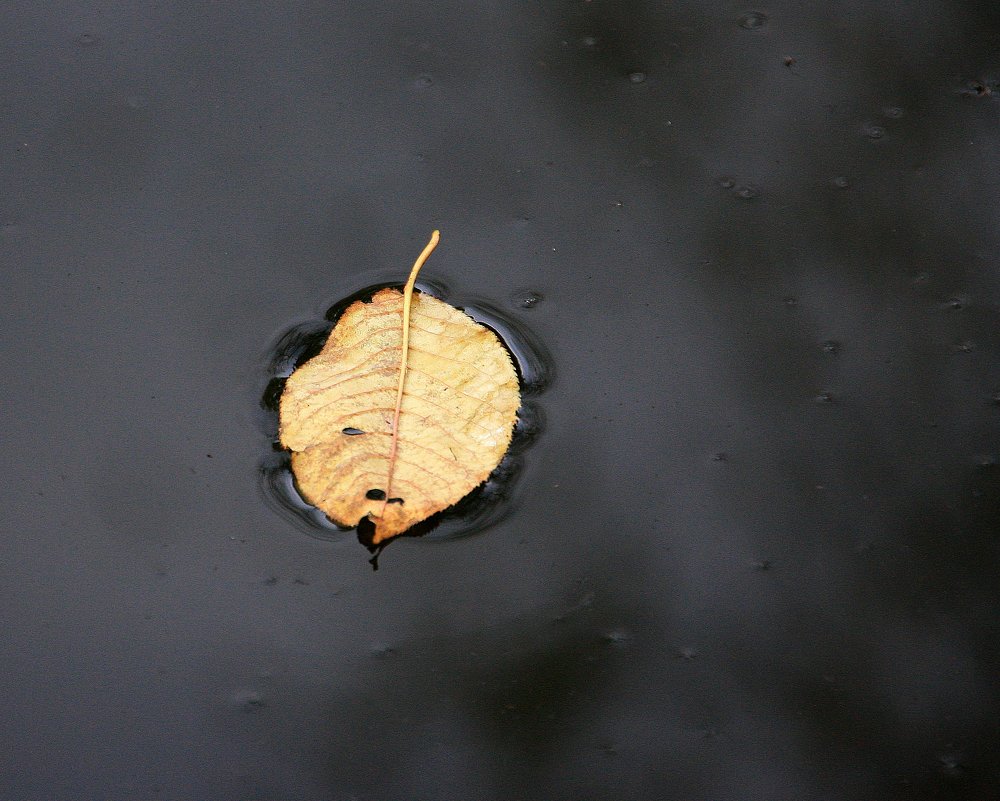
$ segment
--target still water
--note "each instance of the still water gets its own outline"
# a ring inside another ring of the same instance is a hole
[[[993,2],[734,4],[587,0],[566,3],[290,4],[36,5],[6,4],[0,90],[0,259],[5,423],[0,554],[4,717],[0,799],[373,799],[796,799],[988,799],[1000,796],[1000,549],[1000,236],[996,163],[1000,24]],[[510,471],[483,493],[484,502],[424,537],[393,542],[374,573],[354,534],[329,529],[297,504],[274,443],[273,388],[329,327],[326,311],[362,288],[400,282],[430,229],[446,234],[423,286],[490,322],[517,353],[529,392]]]

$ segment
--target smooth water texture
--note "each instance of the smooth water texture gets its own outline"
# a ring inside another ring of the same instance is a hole
[[[995,0],[872,3],[607,0],[517,3],[69,3],[0,3],[4,46],[0,53],[0,257],[4,399],[0,557],[1,801],[357,799],[361,801],[660,801],[962,801],[1000,798],[1000,177],[1000,21]],[[280,383],[330,329],[326,306],[360,288],[401,280],[433,229],[445,235],[420,284],[499,330],[517,356],[527,390],[509,473],[484,488],[481,506],[422,537],[397,539],[373,573],[366,549],[299,503],[274,440]]]

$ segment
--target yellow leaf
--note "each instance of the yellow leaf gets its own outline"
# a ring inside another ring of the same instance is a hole
[[[383,288],[367,302],[356,301],[341,316],[320,353],[296,370],[287,380],[280,402],[280,441],[292,453],[291,462],[297,485],[305,499],[341,525],[354,527],[367,516],[375,525],[372,545],[378,545],[456,503],[485,480],[501,460],[510,443],[520,401],[518,377],[508,352],[494,333],[447,303],[412,290],[417,273],[437,242],[437,231],[415,264],[403,292]]]

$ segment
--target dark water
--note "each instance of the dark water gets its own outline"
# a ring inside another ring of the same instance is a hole
[[[1000,265],[998,259],[1000,20],[994,3],[665,3],[593,2],[484,4],[218,4],[5,6],[0,77],[0,268],[4,321],[4,534],[0,541],[3,644],[0,799],[67,799],[992,799],[1000,796],[1000,549]],[[549,352],[557,372],[540,401],[545,429],[522,459],[508,514],[472,537],[394,542],[374,574],[353,537],[316,538],[269,504],[258,471],[269,444],[259,410],[272,342],[363,286],[400,280],[433,227],[444,237],[424,279],[522,320]]]

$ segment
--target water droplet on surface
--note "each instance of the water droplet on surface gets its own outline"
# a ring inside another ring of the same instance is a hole
[[[646,73],[642,71],[634,71],[628,74],[629,81],[634,84],[638,84],[643,83],[646,79]]]
[[[834,340],[826,340],[821,345],[823,352],[831,354],[838,354],[841,348],[841,342]]]
[[[850,184],[848,179],[843,176],[838,176],[833,178],[831,182],[833,186],[837,188],[844,189],[849,188]]]
[[[758,30],[762,28],[767,24],[768,18],[765,13],[758,11],[748,11],[739,17],[737,22],[740,27],[749,30]]]
[[[761,188],[754,184],[748,183],[740,186],[736,189],[737,196],[743,199],[753,199],[758,197],[761,193]]]
[[[886,132],[885,128],[876,124],[866,124],[863,129],[863,132],[866,137],[873,140],[877,140],[882,138],[885,136]]]

